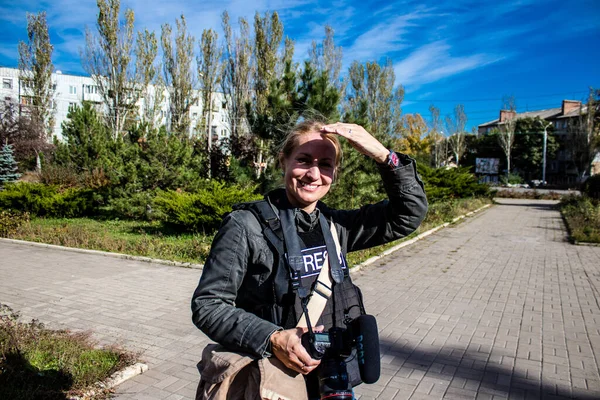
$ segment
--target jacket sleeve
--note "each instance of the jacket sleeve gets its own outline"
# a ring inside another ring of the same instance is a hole
[[[247,220],[244,216],[245,211],[238,211],[230,214],[226,217],[213,241],[210,253],[204,266],[199,283],[193,295],[191,306],[193,323],[212,340],[234,351],[240,351],[252,354],[259,357],[269,356],[268,350],[269,339],[272,333],[280,329],[278,326],[240,308],[236,307],[235,301],[247,271],[250,255]]]
[[[413,159],[403,154],[398,153],[401,162],[400,166],[394,169],[380,165],[379,169],[388,199],[374,204],[366,205],[356,210],[347,210],[333,211],[332,216],[335,222],[341,226],[340,239],[348,252],[364,249],[390,242],[406,236],[418,228],[427,213],[428,206],[423,184],[417,174],[416,163]]]

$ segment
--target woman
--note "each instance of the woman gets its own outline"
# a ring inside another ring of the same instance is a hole
[[[354,294],[345,263],[345,253],[386,243],[410,234],[419,226],[427,211],[427,203],[422,183],[417,175],[415,162],[407,156],[390,151],[362,127],[354,124],[339,123],[326,125],[315,121],[304,121],[296,126],[288,136],[282,148],[279,159],[284,175],[284,187],[264,196],[277,215],[293,211],[302,249],[303,271],[294,279],[285,260],[266,236],[264,227],[255,214],[247,209],[235,210],[225,218],[214,240],[199,283],[192,300],[193,322],[211,339],[233,351],[241,351],[257,357],[276,357],[287,367],[308,377],[320,364],[319,360],[312,359],[300,342],[307,328],[295,328],[303,309],[298,294],[291,283],[277,296],[278,275],[308,288],[313,284],[326,256],[325,235],[321,226],[322,214],[329,224],[333,223],[339,238],[342,253],[341,262],[345,277],[340,284],[334,284],[332,297],[319,321],[310,321],[324,330],[342,322],[348,316],[355,318],[360,309],[349,311],[357,301],[362,305],[360,294]],[[374,160],[378,165],[389,200],[384,201],[355,210],[332,210],[319,201],[329,192],[337,174],[342,156],[338,136],[344,137],[358,151]],[[315,396],[314,388],[309,388],[309,396]]]

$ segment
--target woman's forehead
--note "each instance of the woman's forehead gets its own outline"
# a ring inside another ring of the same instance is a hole
[[[318,132],[313,132],[306,134],[302,135],[298,138],[298,142],[294,153],[300,153],[311,154],[315,152],[331,152],[332,157],[335,157],[336,151],[335,146],[332,141],[328,139],[322,135]]]

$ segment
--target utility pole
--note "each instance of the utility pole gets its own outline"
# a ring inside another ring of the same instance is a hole
[[[548,122],[547,126],[543,126],[544,130],[543,143],[543,167],[542,184],[546,186],[546,167],[547,139],[547,128],[551,126],[553,122]]]

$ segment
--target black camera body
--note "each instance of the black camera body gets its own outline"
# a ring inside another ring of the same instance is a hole
[[[375,318],[370,315],[362,315],[346,324],[346,328],[334,327],[323,333],[314,333],[311,329],[302,336],[301,340],[304,347],[312,358],[322,360],[318,370],[319,386],[321,398],[330,400],[341,399],[353,399],[352,386],[350,382],[345,360],[354,354],[357,358],[361,381],[368,383],[374,383],[378,380],[380,372],[379,343],[378,332]]]
[[[322,359],[328,351],[334,357],[341,357],[346,358],[350,356],[355,343],[351,329],[336,328],[334,327],[327,332],[319,333],[307,333],[302,336],[302,343],[305,348],[311,357],[318,360]]]

